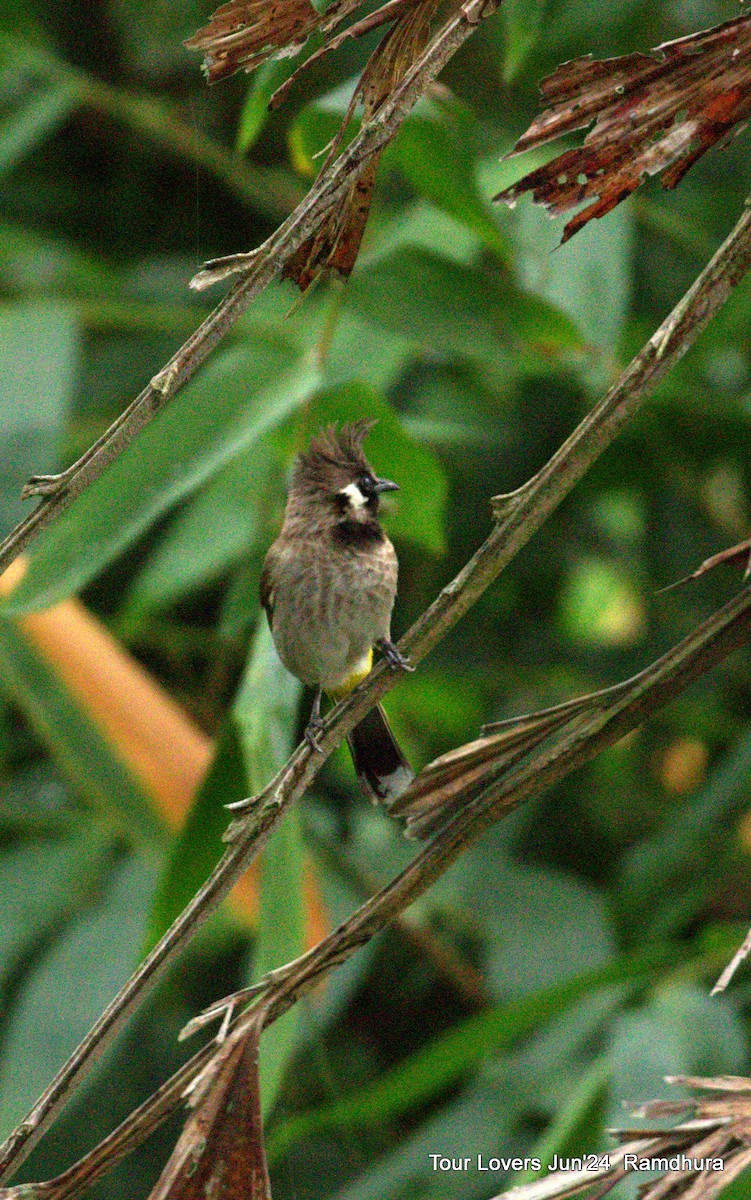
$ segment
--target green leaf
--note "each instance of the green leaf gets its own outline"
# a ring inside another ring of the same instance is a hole
[[[229,582],[224,594],[220,613],[216,628],[217,636],[223,641],[232,641],[242,638],[246,638],[258,619],[260,608],[260,582],[265,555],[263,549],[260,554],[252,556],[239,564]]]
[[[348,81],[344,85],[306,105],[298,112],[290,126],[287,137],[290,156],[294,169],[305,178],[314,179],[325,161],[327,148],[340,129],[352,95],[353,81]],[[359,119],[352,118],[341,142],[340,149],[344,149],[359,129]]]
[[[110,875],[98,905],[82,913],[49,948],[23,986],[10,1015],[0,1063],[0,1139],[5,1136],[25,1114],[135,967],[155,879],[155,866],[135,856],[122,861]]]
[[[30,228],[0,221],[0,257],[3,263],[3,274],[18,294],[56,293],[67,296],[83,296],[88,301],[87,312],[113,311],[107,301],[120,294],[119,278],[115,270],[95,256],[61,238],[48,236]],[[182,330],[186,314],[195,322],[195,309],[188,311],[187,306],[182,309],[183,319]],[[143,305],[137,305],[142,322]],[[102,297],[101,307],[96,304],[96,297]]]
[[[554,305],[577,325],[587,342],[612,356],[616,357],[629,313],[631,295],[633,230],[632,207],[627,203],[622,204],[604,218],[592,222],[570,242],[560,246],[561,222],[552,222],[544,209],[525,200],[514,211],[511,230],[518,251],[517,266],[522,284],[531,292]]]
[[[126,601],[127,617],[134,617],[166,607],[196,588],[217,578],[242,558],[257,552],[269,539],[269,516],[275,516],[282,496],[278,462],[267,440],[263,440],[239,455],[205,485],[172,520],[164,536],[139,572]]]
[[[445,549],[445,513],[448,481],[436,456],[407,433],[391,407],[378,393],[360,383],[353,382],[340,388],[320,393],[308,406],[299,420],[301,441],[308,441],[313,433],[331,423],[342,423],[365,417],[377,418],[378,423],[368,436],[365,450],[377,473],[398,482],[400,489],[391,503],[383,505],[384,523],[393,537],[423,546],[431,554],[442,554]]]
[[[71,307],[62,303],[33,301],[4,310],[0,316],[0,340],[4,349],[0,361],[0,451],[4,468],[0,482],[0,528],[8,531],[22,516],[25,508],[20,499],[21,488],[31,474],[54,469],[57,464],[60,440],[66,424],[80,359],[80,340],[78,323]]]
[[[249,89],[240,114],[236,138],[236,151],[240,154],[246,154],[258,139],[268,119],[270,98],[274,92],[298,66],[302,59],[297,56],[288,58],[268,60],[254,71]]]
[[[549,6],[549,0],[504,0],[501,10],[501,18],[503,23],[505,47],[503,74],[504,83],[508,84],[518,76],[529,54],[539,37],[540,31]]]
[[[486,1167],[491,1157],[508,1154],[518,1137],[515,1120],[513,1079],[502,1071],[482,1071],[479,1077],[461,1089],[458,1098],[445,1104],[417,1124],[408,1119],[401,1140],[391,1142],[392,1149],[372,1163],[365,1160],[364,1169],[336,1193],[337,1200],[445,1200],[479,1200],[497,1192],[498,1173],[477,1172],[478,1156]],[[360,1148],[368,1135],[358,1131],[338,1136],[335,1146],[341,1145],[344,1152],[352,1145],[351,1158],[356,1146],[359,1152],[357,1159],[366,1159]],[[460,1161],[469,1158],[468,1169],[444,1171],[434,1169],[431,1154]],[[376,1143],[378,1126],[370,1133]]]
[[[9,610],[15,613],[44,608],[84,586],[174,504],[192,492],[239,453],[246,450],[308,398],[316,386],[317,374],[305,368],[291,368],[289,351],[259,337],[250,346],[230,349],[217,356],[139,435],[123,453],[38,540],[28,572],[8,602]]]
[[[488,982],[495,995],[512,996],[557,985],[564,974],[573,975],[605,965],[614,955],[614,941],[603,896],[590,885],[570,874],[541,864],[515,862],[502,848],[503,830],[493,831],[470,852],[461,880],[459,899],[475,920],[481,920],[486,944]],[[535,911],[535,938],[530,938],[528,913]]]
[[[267,973],[298,957],[304,950],[305,922],[304,885],[304,851],[298,810],[291,809],[264,851],[261,863],[260,909],[258,934],[253,963],[253,979],[257,980]],[[299,1040],[301,1014],[299,1006],[295,1006],[264,1032],[261,1046],[260,1075],[262,1111],[267,1114],[273,1106],[285,1073]]]
[[[88,901],[90,891],[102,877],[105,867],[109,870],[112,839],[97,829],[77,835],[51,840],[31,840],[0,848],[0,985],[3,990],[12,982],[17,985],[19,973],[33,965],[33,955],[54,932],[61,929]]]
[[[275,651],[265,616],[256,631],[245,672],[233,704],[232,714],[223,727],[213,764],[198,793],[187,822],[159,884],[150,920],[149,945],[155,943],[210,873],[223,852],[221,837],[229,820],[224,806],[259,792],[291,754],[302,685],[284,669]],[[297,812],[290,812],[270,841],[262,856],[259,927],[253,965],[254,980],[302,952],[305,926],[303,894],[303,851]],[[266,1112],[271,1107],[297,1040],[299,1015],[296,1007],[263,1035],[261,1060],[262,1103]]]
[[[361,253],[360,259],[361,269],[365,269],[381,258],[405,246],[416,247],[463,264],[476,264],[481,252],[481,245],[475,233],[464,224],[426,200],[418,199],[394,215],[384,214],[369,232],[365,248]],[[386,332],[387,336],[394,337],[393,333]]]
[[[497,1053],[538,1029],[582,997],[598,989],[647,975],[669,961],[676,951],[653,947],[651,951],[630,957],[623,957],[599,969],[587,972],[509,1004],[492,1007],[457,1023],[449,1032],[438,1037],[428,1046],[410,1056],[368,1088],[325,1107],[292,1117],[280,1124],[269,1136],[267,1147],[270,1160],[277,1159],[297,1140],[323,1130],[365,1126],[399,1117],[430,1101],[457,1082],[487,1054]]]
[[[725,997],[711,997],[700,987],[678,983],[663,988],[643,1008],[621,1014],[614,1028],[609,1054],[612,1067],[611,1117],[621,1122],[624,1108],[661,1095],[678,1100],[683,1093],[663,1083],[666,1075],[695,1075],[712,1077],[744,1072],[747,1061],[747,1038],[742,1019]]]
[[[601,1057],[589,1066],[575,1082],[573,1089],[567,1096],[566,1101],[534,1148],[533,1156],[542,1163],[540,1171],[531,1170],[520,1175],[514,1181],[517,1186],[545,1175],[554,1155],[563,1156],[571,1146],[571,1153],[582,1154],[581,1131],[601,1103],[612,1073],[612,1066],[608,1057]]]
[[[496,1059],[481,1063],[474,1078],[458,1087],[458,1095],[427,1114],[419,1123],[409,1119],[405,1136],[337,1194],[338,1200],[379,1200],[384,1196],[448,1200],[466,1200],[466,1196],[487,1196],[486,1180],[495,1193],[502,1177],[495,1171],[487,1174],[490,1157],[531,1156],[526,1140],[519,1146],[520,1125],[526,1133],[530,1116],[534,1128],[548,1109],[548,1093],[554,1085],[564,1098],[562,1109],[569,1110],[569,1102],[589,1064],[591,1043],[600,1040],[621,988],[609,988],[584,999],[547,1027]],[[439,1146],[439,1155],[460,1160],[469,1157],[468,1171],[435,1172],[431,1158]],[[364,1131],[359,1129],[349,1134],[351,1142],[362,1142]],[[468,1184],[478,1179],[481,1191],[467,1190]],[[576,1031],[575,1043],[569,1036],[572,1025]],[[581,1153],[583,1148],[580,1141],[572,1152]],[[478,1155],[485,1169],[478,1170]],[[588,1112],[582,1104],[584,1121]]]
[[[0,124],[0,177],[10,171],[58,128],[80,104],[80,90],[76,84],[64,82],[46,85],[29,98],[15,113]]]
[[[375,324],[390,329],[443,358],[449,355],[478,360],[481,364],[495,367],[498,361],[528,351],[537,364],[549,365],[550,358],[564,351],[581,350],[583,343],[571,321],[545,302],[516,288],[513,284],[480,267],[469,267],[417,248],[407,247],[394,254],[387,255],[355,272],[348,285],[346,303]]]
[[[401,171],[419,194],[427,198],[452,217],[472,230],[486,247],[506,264],[511,258],[510,243],[498,226],[488,204],[479,191],[475,169],[476,122],[468,108],[452,97],[450,102],[421,104],[418,111],[403,124],[393,151]]]
[[[406,339],[361,318],[352,310],[345,307],[339,313],[322,369],[322,386],[331,387],[354,380],[364,383],[378,391],[385,392],[394,384],[405,366],[413,356],[412,348]]]
[[[93,805],[131,842],[153,849],[163,844],[164,832],[147,797],[83,708],[79,706],[56,674],[35,651],[25,637],[10,620],[3,617],[0,621],[0,680],[21,709],[71,784]]]
[[[252,644],[247,666],[233,705],[233,715],[237,723],[251,794],[260,791],[286,760],[291,752],[302,686],[283,666],[276,653],[266,618],[260,621]]]
[[[144,954],[155,945],[212,872],[223,852],[222,836],[228,825],[228,815],[224,806],[245,799],[250,793],[238,728],[234,717],[230,714],[223,723],[217,738],[215,754],[209,769],[196,792],[189,815],[179,834],[172,842],[169,856],[154,896],[144,948]]]
[[[282,665],[275,651],[267,621],[262,618],[257,629],[246,670],[233,706],[250,786],[250,795],[259,792],[282,766],[292,751],[302,685]],[[297,811],[290,811],[264,851],[261,869],[260,917],[253,972],[255,980],[299,955],[304,946],[303,849]],[[273,1104],[285,1070],[296,1046],[299,1026],[299,1007],[295,1007],[264,1033],[261,1048],[261,1094],[263,1111],[267,1112]]]

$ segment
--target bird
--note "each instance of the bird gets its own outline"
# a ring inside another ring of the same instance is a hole
[[[294,462],[282,528],[266,555],[260,582],[260,596],[279,658],[288,671],[317,692],[304,736],[313,750],[320,749],[316,738],[321,729],[321,700],[324,693],[336,703],[352,691],[371,671],[374,648],[380,651],[391,669],[409,671],[415,668],[391,641],[390,622],[397,588],[398,562],[394,547],[379,523],[379,501],[382,494],[398,490],[397,483],[376,476],[363,451],[363,441],[376,422],[364,419],[324,428]],[[359,782],[367,797],[388,807],[410,784],[415,774],[391,731],[382,706],[378,704],[354,727],[347,739]]]

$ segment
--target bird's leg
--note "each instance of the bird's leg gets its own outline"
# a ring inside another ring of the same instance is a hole
[[[399,669],[410,672],[414,671],[415,667],[411,664],[408,658],[402,654],[394,644],[388,638],[381,638],[376,643],[376,647],[381,650],[390,668],[394,670]]]
[[[322,690],[319,686],[315,696],[309,720],[304,733],[304,738],[311,750],[319,753],[323,752],[316,736],[323,730],[323,722],[320,711],[321,707]]]

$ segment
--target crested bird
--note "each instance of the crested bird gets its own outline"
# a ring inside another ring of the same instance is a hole
[[[321,727],[320,707],[323,692],[336,702],[353,690],[371,670],[374,649],[379,649],[392,669],[414,670],[390,639],[390,623],[397,585],[398,563],[394,547],[379,523],[379,497],[398,488],[397,484],[374,473],[362,450],[363,441],[375,422],[363,420],[340,427],[328,426],[294,462],[282,529],[268,552],[261,575],[260,593],[278,655],[288,671],[317,692],[305,736],[314,750]],[[382,706],[378,703],[349,734],[348,741],[359,783],[367,796],[388,806],[407,788],[415,775],[391,731]]]

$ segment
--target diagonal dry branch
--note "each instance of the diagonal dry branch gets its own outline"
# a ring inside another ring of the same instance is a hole
[[[252,1005],[222,1031],[216,1044],[204,1047],[103,1142],[56,1179],[19,1188],[0,1189],[0,1200],[72,1200],[137,1146],[179,1106],[192,1079],[198,1081],[202,1107],[211,1105],[213,1082],[225,1087],[224,1064],[239,1046],[286,1012],[297,1000],[420,897],[481,833],[528,797],[558,782],[639,724],[723,658],[751,638],[751,589],[746,588],[661,658],[632,679],[560,707],[570,718],[551,741],[545,734],[516,767],[457,810],[436,839],[423,848],[403,872],[372,897],[325,939],[298,959],[274,971],[252,989],[220,1001],[186,1027],[185,1034],[232,1013],[256,995]],[[182,1170],[188,1148],[195,1147],[195,1137],[188,1136],[194,1117],[189,1117],[186,1134],[172,1159],[174,1171]]]
[[[464,614],[553,511],[634,414],[659,381],[687,351],[751,265],[751,211],[747,206],[733,230],[686,294],[616,382],[539,473],[516,492],[495,499],[496,525],[484,544],[406,635],[400,646],[417,664]],[[359,688],[333,709],[324,722],[318,755],[303,744],[259,796],[247,802],[228,832],[229,847],[207,881],[105,1011],[23,1121],[0,1148],[0,1173],[5,1181],[31,1149],[138,1004],[266,844],[288,806],[303,794],[333,749],[398,678],[380,663]],[[458,846],[469,833],[458,817],[448,827],[447,849],[456,837]],[[476,830],[496,819],[485,812]],[[427,851],[422,851],[414,862],[421,863]]]
[[[466,0],[438,31],[402,79],[346,149],[319,177],[298,207],[258,249],[243,258],[242,275],[222,301],[104,434],[73,464],[59,475],[32,477],[23,493],[26,497],[41,496],[39,506],[15,527],[0,545],[0,573],[106,469],[178,391],[187,382],[255,298],[277,276],[300,246],[320,229],[340,199],[394,135],[421,95],[484,17],[494,12],[500,0]]]

